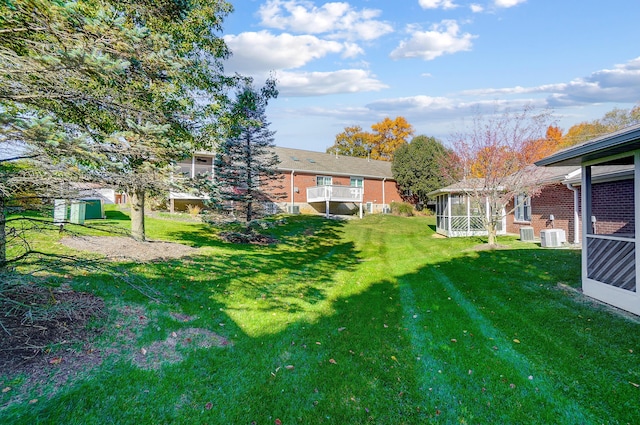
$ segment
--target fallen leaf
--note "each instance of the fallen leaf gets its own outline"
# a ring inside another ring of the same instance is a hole
[[[208,402],[207,404],[206,402],[205,409],[207,410],[211,410],[213,406],[212,402]]]
[[[521,342],[517,339],[513,339],[513,342],[518,344]]]
[[[62,361],[62,357],[55,357],[49,360],[49,364],[60,364]]]
[[[337,331],[341,332],[345,330],[347,328],[345,327],[341,327],[337,329],[339,330]]]
[[[141,348],[141,350],[140,351],[142,355],[146,355],[147,354],[147,350],[145,348]]]
[[[286,364],[285,369],[290,370],[294,370],[295,366],[294,368],[294,365],[287,365]]]
[[[277,419],[274,421],[275,425],[282,425],[282,421],[279,419]]]
[[[321,345],[321,342],[316,342],[317,345]]]
[[[337,364],[337,362],[332,358],[328,360],[330,361],[329,362],[332,364]]]
[[[38,402],[38,399],[33,399],[29,401],[29,404],[34,404]]]
[[[637,388],[640,388],[640,384],[639,384],[629,381],[630,384]]]
[[[11,387],[6,387],[2,389],[2,393],[6,393],[10,391],[11,389]]]
[[[457,339],[451,339],[451,342],[456,343],[457,343]]]
[[[174,339],[175,338],[177,337],[177,333],[176,332],[172,332],[171,335]]]
[[[397,359],[393,354],[391,357],[391,359],[397,362],[398,363],[399,363]]]

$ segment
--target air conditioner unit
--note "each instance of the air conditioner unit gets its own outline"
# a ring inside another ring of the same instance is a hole
[[[299,214],[300,212],[300,210],[299,206],[295,205],[292,205],[287,207],[287,213],[292,214]]]
[[[533,227],[521,227],[520,230],[520,240],[523,241],[528,241],[526,242],[534,241],[534,231]]]
[[[566,242],[566,237],[565,233],[563,229],[545,229],[540,232],[541,247],[559,247]]]

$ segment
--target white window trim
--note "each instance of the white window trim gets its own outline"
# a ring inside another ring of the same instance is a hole
[[[350,176],[350,187],[357,187],[364,188],[365,179],[363,177],[357,176]],[[351,184],[353,179],[357,179],[361,181],[362,185],[360,186],[352,186]]]
[[[320,175],[316,175],[316,186],[329,186],[333,185],[333,180],[332,176]],[[325,179],[329,179],[330,183],[327,185],[328,184],[324,184],[320,185],[318,181],[319,178]]]
[[[531,197],[523,195],[516,195],[514,199],[514,223],[531,223],[532,210],[532,206]],[[528,207],[528,217],[522,217],[525,211],[525,207]],[[522,202],[519,200],[522,199]]]

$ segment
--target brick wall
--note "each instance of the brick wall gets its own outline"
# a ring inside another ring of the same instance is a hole
[[[384,204],[388,205],[392,202],[402,202],[402,198],[398,188],[396,182],[392,180],[388,180],[364,178],[364,192],[363,203],[371,202],[374,206],[374,212],[381,212]],[[324,212],[324,205],[314,206],[306,203],[306,194],[307,188],[316,186],[316,179],[317,175],[328,176],[331,174],[323,173],[305,173],[295,172],[293,185],[294,187],[293,202],[300,207],[302,213],[311,213]],[[292,202],[291,189],[291,172],[282,172],[283,179],[278,183],[285,187],[281,190],[287,193],[283,198],[277,201],[284,210]],[[337,185],[350,186],[350,176],[332,176],[332,184]],[[346,213],[353,210],[353,207],[349,206],[338,207],[332,205],[336,213]],[[383,198],[383,183],[384,185],[384,201]]]
[[[564,229],[568,242],[574,242],[574,192],[562,184],[558,183],[545,186],[538,195],[531,199],[531,222],[516,222],[513,212],[507,216],[507,233],[519,234],[520,227],[533,227],[535,236],[539,238],[541,230],[555,228]],[[513,208],[513,200],[507,207],[508,212]],[[553,222],[549,219],[551,215],[555,216]]]
[[[634,184],[634,180],[630,179],[611,182],[598,183],[592,184],[592,215],[596,217],[595,234],[633,234],[635,230]]]

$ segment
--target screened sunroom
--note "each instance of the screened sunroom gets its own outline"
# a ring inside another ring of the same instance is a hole
[[[484,205],[480,205],[477,198],[467,195],[468,191],[461,190],[460,182],[453,185],[432,192],[428,195],[436,198],[436,232],[448,237],[486,236],[488,233],[484,225],[484,216],[489,211],[488,200],[484,199],[480,201]],[[497,224],[497,234],[502,235],[506,233],[506,218],[503,210]]]

